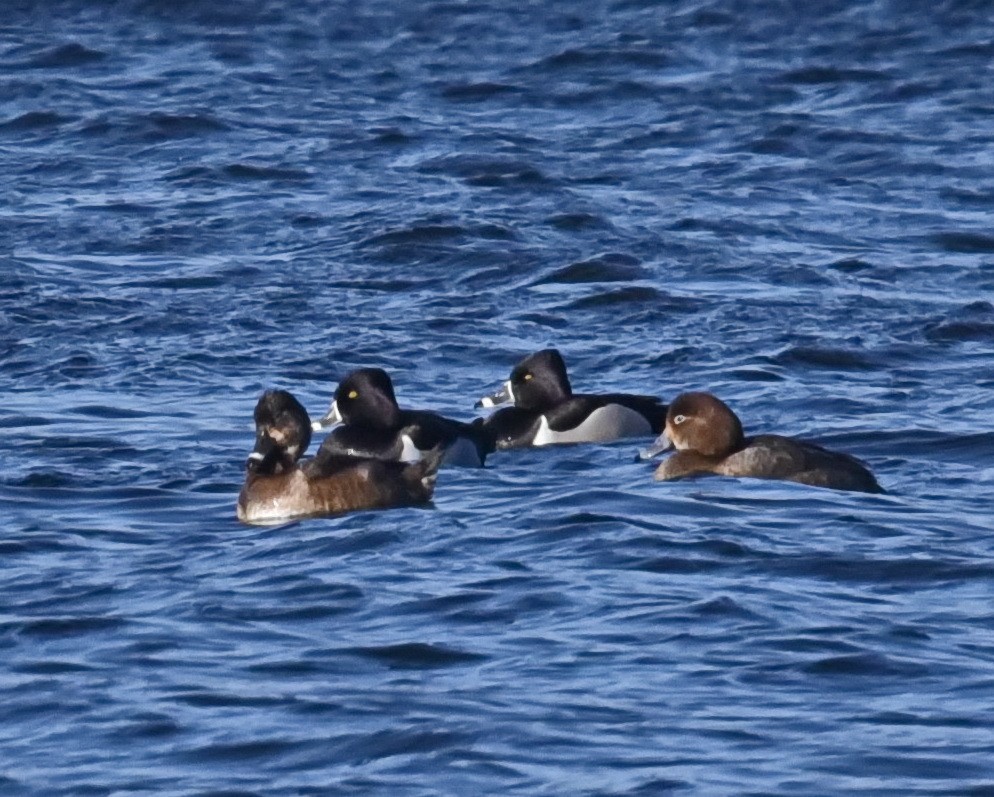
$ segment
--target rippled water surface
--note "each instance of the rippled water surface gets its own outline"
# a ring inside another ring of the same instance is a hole
[[[994,431],[994,230],[994,12],[983,2],[480,2],[13,2],[0,21],[0,371],[3,375],[0,570],[0,792],[5,795],[994,794]],[[527,352],[559,346],[578,390],[657,393],[709,388],[734,405],[748,429],[805,436],[865,458],[889,492],[879,497],[728,478],[656,484],[632,454],[646,441],[496,453],[485,470],[443,470],[433,505],[253,529],[233,519],[257,396],[266,386],[288,387],[316,414],[346,371],[375,364],[392,372],[401,402],[461,417]]]

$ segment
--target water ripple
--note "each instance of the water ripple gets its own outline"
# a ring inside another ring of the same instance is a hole
[[[99,5],[66,1],[6,5],[0,121],[4,279],[0,287],[0,366],[5,384],[0,556],[3,794],[502,794],[982,794],[994,783],[987,707],[992,701],[990,622],[994,343],[990,160],[989,17],[975,4],[824,3],[807,16],[758,6],[625,0],[565,5],[238,0],[220,5],[131,0]],[[704,388],[728,399],[749,430],[794,433],[868,460],[889,494],[864,496],[754,479],[705,478],[658,484],[633,454],[649,441],[495,452],[485,468],[444,470],[432,506],[314,519],[261,530],[238,525],[232,510],[253,438],[252,405],[266,386],[288,387],[316,412],[350,369],[380,365],[392,374],[401,403],[471,421],[474,404],[527,353],[552,345],[562,350],[576,391],[674,394]]]

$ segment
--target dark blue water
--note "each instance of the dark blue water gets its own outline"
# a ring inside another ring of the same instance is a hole
[[[66,2],[7,2],[0,25],[0,371],[3,381],[0,460],[0,793],[7,795],[317,795],[994,794],[994,227],[994,16],[987,2],[461,2]],[[673,394],[703,387],[728,400],[751,430],[803,435],[865,458],[889,492],[882,497],[721,478],[657,485],[632,457],[640,442],[494,454],[486,470],[443,470],[433,507],[360,514],[269,529],[243,527],[233,519],[257,396],[267,385],[289,388],[316,414],[350,368],[379,365],[392,372],[402,402],[460,417],[526,353],[554,344],[564,352],[577,389]]]

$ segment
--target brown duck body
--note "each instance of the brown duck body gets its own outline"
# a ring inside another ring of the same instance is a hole
[[[271,524],[304,517],[339,514],[351,511],[413,505],[430,501],[433,494],[437,471],[445,450],[440,446],[428,452],[419,462],[407,463],[321,453],[311,460],[299,460],[310,441],[310,421],[303,407],[287,391],[271,390],[262,395],[255,410],[256,445],[247,462],[245,480],[236,504],[236,517],[244,523]]]
[[[873,475],[857,458],[846,454],[829,451],[812,443],[776,435],[763,435],[746,439],[742,449],[725,456],[708,456],[692,451],[678,451],[661,464],[655,472],[655,480],[672,480],[694,475],[711,474],[727,476],[786,480],[818,487],[867,492],[883,492]]]
[[[687,393],[678,396],[670,407],[663,439],[678,450],[660,465],[655,472],[655,480],[669,480],[704,474],[784,480],[825,488],[876,493],[883,492],[875,477],[861,461],[845,453],[835,452],[806,441],[778,435],[762,435],[749,438],[744,437],[740,421],[730,408],[710,393]]]
[[[312,460],[296,466],[287,472],[269,475],[248,472],[237,502],[237,518],[246,523],[275,523],[296,518],[340,514],[353,511],[423,504],[431,500],[440,456],[430,456],[413,464],[342,458],[330,468],[329,463],[317,464]]]

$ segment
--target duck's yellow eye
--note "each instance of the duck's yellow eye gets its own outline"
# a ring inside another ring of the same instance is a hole
[[[533,374],[529,373],[525,373],[523,377],[525,381],[531,380],[533,378]]]
[[[353,390],[348,393],[348,398],[351,399],[355,399],[357,398],[359,394],[356,390]]]

